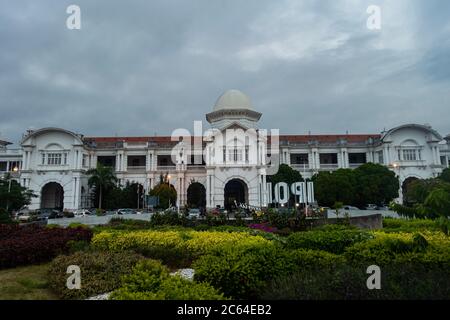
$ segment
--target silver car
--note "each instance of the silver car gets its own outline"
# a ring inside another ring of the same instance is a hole
[[[189,210],[188,214],[188,218],[192,219],[193,218],[199,219],[200,218],[200,214],[201,214],[200,210],[196,208],[193,208]]]

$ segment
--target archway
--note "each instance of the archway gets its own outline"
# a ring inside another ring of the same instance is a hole
[[[248,189],[246,183],[240,179],[232,179],[225,185],[224,192],[224,205],[227,210],[232,210],[236,208],[236,204],[248,204]]]
[[[187,190],[187,203],[188,207],[197,208],[204,208],[206,205],[206,190],[204,186],[200,183],[198,182],[194,182],[189,185],[189,186]]]
[[[408,192],[410,187],[413,182],[419,180],[418,178],[414,177],[408,177],[408,178],[404,180],[401,187],[403,202],[403,204],[407,205],[411,205],[412,203],[411,199],[408,199]]]
[[[62,210],[64,207],[64,189],[59,183],[53,182],[45,184],[41,191],[41,209],[57,209]]]

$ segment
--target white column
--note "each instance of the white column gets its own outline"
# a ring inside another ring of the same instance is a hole
[[[79,151],[78,158],[78,169],[82,169],[82,164],[84,155],[82,151]]]
[[[151,155],[150,151],[147,151],[146,158],[146,171],[150,171],[151,169],[151,162],[150,157],[151,159]]]
[[[127,153],[124,153],[122,156],[123,159],[122,164],[122,171],[127,171],[128,164],[128,160]]]
[[[320,167],[320,155],[318,149],[316,151],[316,169],[319,169]]]
[[[206,195],[206,199],[207,207],[210,208],[212,207],[211,202],[211,189],[210,180],[210,176],[211,175],[207,174],[207,180]]]
[[[157,169],[157,156],[156,152],[153,151],[152,154],[152,164],[151,162],[152,171],[156,171]]]
[[[439,146],[435,146],[436,158],[436,163],[437,165],[441,165],[440,156],[440,151],[438,147]]]
[[[212,207],[215,207],[215,180],[213,175],[209,176],[211,177],[211,203]]]
[[[27,157],[28,153],[27,151],[24,151],[22,158],[22,168],[20,169],[25,170],[26,170]]]
[[[313,169],[314,167],[314,163],[313,154],[311,150],[308,150],[308,167],[309,169]]]
[[[75,208],[75,204],[76,190],[76,182],[77,178],[75,176],[73,179],[73,183],[72,198],[72,207]]]
[[[267,187],[266,176],[264,173],[263,178],[263,201],[262,206],[267,206]]]

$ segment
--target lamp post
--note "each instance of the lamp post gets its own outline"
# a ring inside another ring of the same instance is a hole
[[[170,187],[170,179],[171,177],[169,173],[167,176],[167,181],[169,189]],[[169,210],[171,206],[170,196],[169,199]]]
[[[8,198],[6,206],[6,210],[8,213],[9,207],[9,201],[11,189],[11,184],[12,180],[10,175],[9,177],[8,194]],[[18,172],[18,168],[16,167],[14,167],[13,170],[13,172]]]

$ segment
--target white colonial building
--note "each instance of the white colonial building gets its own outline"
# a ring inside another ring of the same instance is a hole
[[[329,171],[341,168],[355,168],[366,162],[381,163],[396,172],[402,184],[412,179],[437,177],[450,163],[450,136],[444,137],[427,125],[405,124],[378,134],[356,135],[278,135],[274,132],[258,128],[258,122],[262,114],[255,110],[249,97],[237,90],[230,90],[218,98],[213,110],[205,116],[211,126],[206,133],[200,132],[191,136],[184,129],[171,136],[116,137],[86,137],[61,128],[47,128],[27,131],[20,143],[20,149],[8,148],[9,142],[0,140],[0,174],[9,173],[24,186],[33,190],[38,197],[33,199],[30,209],[53,208],[72,210],[91,206],[86,170],[96,167],[98,163],[113,167],[121,185],[128,181],[140,183],[146,192],[158,183],[161,175],[167,175],[178,194],[177,204],[182,207],[189,202],[189,189],[194,186],[204,188],[206,196],[204,202],[208,208],[229,206],[234,201],[255,206],[266,206],[268,202],[266,187],[266,176],[275,173],[278,162],[288,164],[307,178],[320,171]]]

